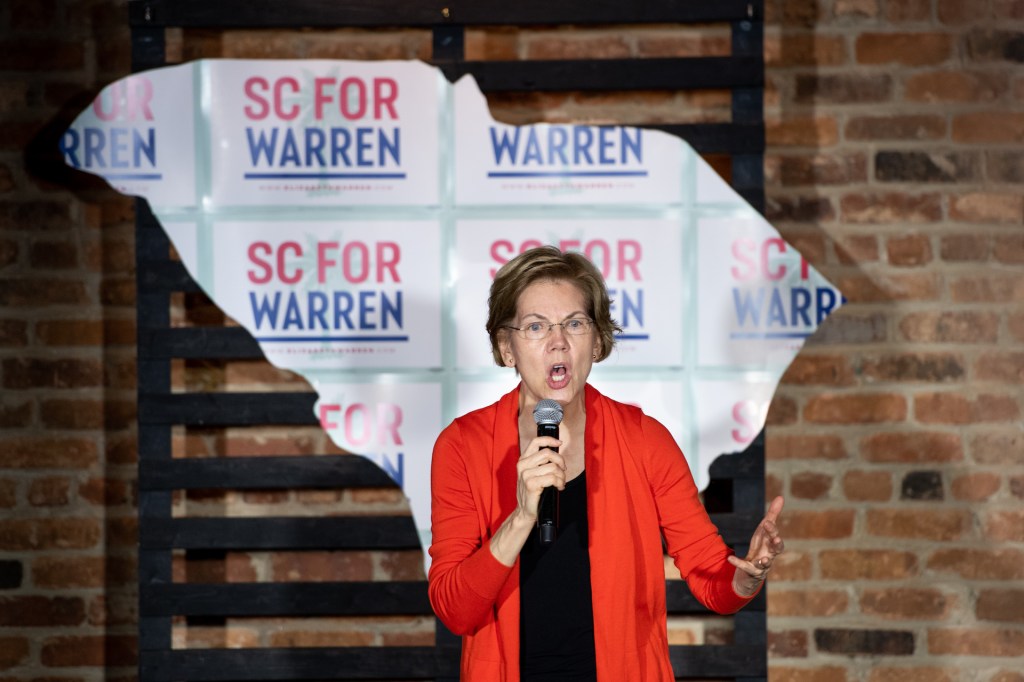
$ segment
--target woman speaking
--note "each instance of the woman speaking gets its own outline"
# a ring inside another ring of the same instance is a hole
[[[498,270],[490,291],[487,327],[496,364],[516,370],[521,384],[493,404],[456,419],[438,436],[432,459],[432,536],[429,596],[437,616],[455,633],[463,636],[461,678],[468,682],[674,680],[668,653],[663,554],[667,550],[697,600],[718,613],[735,613],[757,594],[783,545],[776,523],[784,502],[776,497],[752,538],[746,559],[735,557],[705,513],[683,454],[666,428],[637,408],[605,397],[587,383],[591,367],[610,355],[619,326],[611,318],[608,292],[597,268],[581,255],[543,246],[520,254]],[[544,488],[557,489],[557,529],[553,542],[538,532],[538,520],[550,514]],[[541,400],[543,413],[562,411],[556,435],[539,435],[535,412]]]

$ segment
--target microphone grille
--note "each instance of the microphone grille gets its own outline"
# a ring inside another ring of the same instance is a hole
[[[540,424],[560,424],[563,417],[563,410],[561,405],[556,401],[548,399],[543,399],[538,402],[533,412],[535,423]]]

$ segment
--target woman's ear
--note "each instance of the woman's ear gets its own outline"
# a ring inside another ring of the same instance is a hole
[[[498,334],[497,338],[498,346],[504,365],[508,367],[514,367],[515,363],[514,356],[511,349],[511,341],[509,331],[506,329],[501,329]]]

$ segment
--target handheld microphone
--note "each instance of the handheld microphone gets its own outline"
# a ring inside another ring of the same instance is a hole
[[[539,501],[538,516],[539,541],[543,545],[551,544],[555,539],[557,531],[558,503],[558,490],[552,486],[548,486],[543,490]],[[561,405],[556,401],[548,399],[538,401],[533,413],[534,419],[537,425],[537,436],[550,436],[558,439],[559,425],[563,417],[563,410]],[[557,448],[548,448],[553,450],[557,452]]]

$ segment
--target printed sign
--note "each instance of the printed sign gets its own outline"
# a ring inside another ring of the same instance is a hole
[[[703,217],[698,224],[699,312],[699,364],[703,366],[722,366],[742,368],[770,368],[782,371],[824,319],[844,301],[841,293],[823,277],[767,223],[758,217]]]
[[[426,65],[414,62],[278,61],[226,61],[209,63],[209,88],[218,95],[212,99],[210,122],[213,206],[302,204],[307,205],[411,205],[438,203],[438,123],[442,75]]]
[[[682,175],[684,158],[694,153],[688,147],[678,144],[678,139],[664,133],[632,127],[605,125],[538,124],[527,126],[511,126],[494,121],[487,109],[486,101],[473,79],[464,77],[455,85],[456,115],[456,200],[459,205],[544,204],[568,205],[621,204],[673,204],[682,201],[684,185]]]
[[[563,250],[580,252],[592,261],[603,274],[612,302],[612,316],[624,329],[608,363],[624,367],[663,365],[680,366],[683,362],[682,303],[689,296],[679,263],[683,250],[681,233],[677,225],[669,221],[636,218],[627,220],[531,219],[492,221],[462,220],[456,226],[456,249],[460,276],[456,284],[457,356],[460,367],[486,367],[492,365],[488,335],[483,331],[487,315],[487,295],[495,273],[507,260],[532,247],[551,243]]]
[[[89,108],[82,112],[62,137],[60,147],[67,164],[76,169],[97,175],[108,181],[114,189],[124,194],[145,196],[152,206],[192,206],[196,203],[194,110],[192,65],[180,65],[155,72],[133,75],[106,86]]]
[[[441,282],[440,277],[439,226],[431,221],[231,222],[215,222],[212,231],[212,249],[217,266],[212,291],[218,305],[253,334],[269,360],[285,368],[311,370],[336,368],[341,364],[351,367],[440,367]]]
[[[544,243],[582,253],[601,270],[611,294],[614,318],[625,328],[612,355],[594,368],[593,384],[610,398],[639,405],[668,428],[684,451],[699,488],[707,484],[707,468],[720,453],[741,451],[761,428],[774,387],[792,356],[843,298],[683,141],[660,132],[608,125],[547,124],[512,126],[496,122],[472,77],[450,85],[439,69],[418,62],[209,60],[137,74],[110,85],[65,133],[60,146],[68,165],[105,177],[117,190],[146,197],[188,271],[215,303],[254,336],[269,361],[306,378],[319,394],[316,416],[337,446],[371,458],[406,490],[424,545],[429,543],[429,454],[439,431],[458,415],[492,403],[517,384],[516,374],[494,367],[486,327],[488,291],[497,268],[524,250]]]

